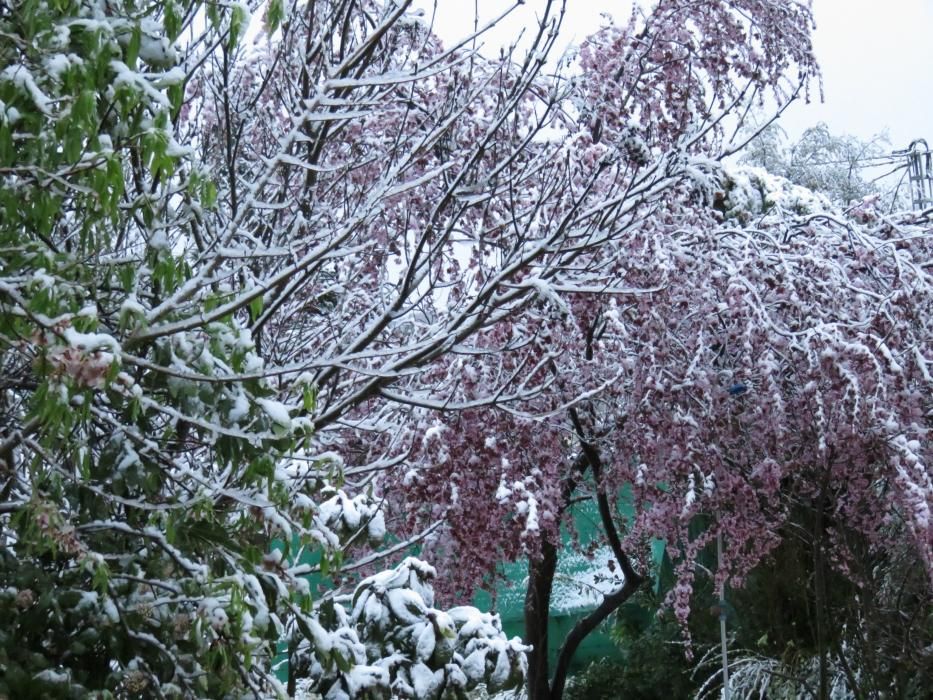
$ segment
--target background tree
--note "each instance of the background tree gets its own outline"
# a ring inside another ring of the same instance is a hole
[[[760,131],[743,152],[741,162],[763,168],[772,174],[784,177],[793,183],[826,196],[836,205],[844,209],[872,195],[880,195],[884,201],[884,209],[901,210],[908,209],[910,204],[897,196],[897,177],[889,177],[907,163],[904,159],[892,157],[890,143],[886,135],[878,135],[865,141],[853,136],[833,134],[824,122],[805,130],[797,141],[789,142],[786,132],[775,122]]]
[[[608,325],[598,296],[587,297],[586,291],[600,291],[616,298],[612,305],[641,304],[636,300],[669,283],[670,262],[653,259],[632,263],[641,247],[652,248],[647,231],[659,236],[666,227],[713,225],[693,204],[717,186],[711,178],[699,176],[700,185],[678,187],[689,173],[700,173],[697,162],[686,164],[681,158],[679,166],[664,165],[668,172],[683,174],[664,191],[665,201],[646,200],[635,216],[655,215],[653,221],[608,215],[604,221],[624,235],[592,256],[577,256],[577,271],[588,277],[589,286],[574,286],[569,276],[552,285],[535,281],[543,300],[517,323],[503,324],[477,347],[475,354],[494,358],[493,368],[484,368],[481,359],[452,366],[448,378],[438,378],[437,385],[456,387],[460,408],[481,402],[488,377],[501,376],[500,355],[492,350],[524,336],[525,359],[507,365],[506,372],[521,372],[522,382],[548,382],[548,392],[503,406],[501,413],[478,409],[439,418],[428,410],[415,414],[421,422],[411,432],[411,443],[420,443],[424,472],[408,472],[399,481],[399,490],[409,488],[409,507],[427,520],[446,513],[450,528],[436,540],[443,556],[457,560],[457,578],[449,582],[455,591],[467,591],[498,558],[487,556],[492,542],[502,558],[532,552],[526,638],[536,649],[531,658],[531,693],[536,697],[559,695],[570,656],[581,638],[634,590],[639,577],[619,546],[614,550],[629,581],[571,636],[551,684],[546,663],[548,602],[556,555],[557,529],[591,468],[601,482],[601,458],[592,443],[615,430],[625,411],[599,411],[624,401],[611,390],[627,373],[619,361],[626,354],[607,351],[601,364],[594,361],[599,342]],[[577,142],[584,159],[609,148],[617,149],[638,177],[675,152],[720,153],[715,129],[721,113],[700,112],[709,118],[691,130],[703,99],[700,92],[672,95],[660,86],[712,83],[720,89],[725,112],[768,86],[746,63],[722,64],[697,58],[710,48],[695,35],[684,37],[695,9],[700,34],[713,22],[734,28],[742,19],[717,3],[683,7],[663,3],[640,24],[637,15],[627,29],[609,28],[580,51],[587,78],[581,81],[576,104],[585,126]],[[782,48],[809,66],[803,27],[789,23],[773,33],[788,42]],[[619,541],[604,502],[608,541]],[[577,410],[582,397],[597,397],[588,404],[596,412]],[[445,404],[420,402],[423,409],[457,406],[449,399]],[[515,528],[507,532],[500,524],[511,515]],[[749,36],[737,31],[730,35],[738,44]],[[478,522],[475,513],[483,506],[490,514]],[[653,277],[646,270],[663,270],[663,278]],[[777,71],[767,81],[781,86]],[[703,77],[696,66],[708,67],[710,73]]]
[[[627,483],[638,514],[623,540],[645,552],[649,536],[663,538],[678,565],[678,581],[670,600],[678,617],[686,621],[696,560],[721,533],[725,542],[724,568],[716,572],[716,586],[737,585],[780,540],[794,509],[806,504],[810,553],[822,571],[834,566],[853,576],[850,562],[860,558],[858,540],[883,559],[908,537],[913,558],[929,572],[929,486],[924,468],[926,393],[930,347],[921,309],[929,302],[926,274],[916,264],[927,252],[900,250],[886,236],[853,230],[850,224],[815,225],[806,221],[783,232],[695,231],[653,238],[630,251],[633,282],[648,287],[641,275],[654,274],[657,291],[610,305],[599,321],[605,326],[589,360],[572,365],[572,352],[554,353],[555,372],[568,382],[590,371],[603,389],[589,408],[576,411],[600,477],[588,487],[609,500]],[[586,453],[566,438],[575,422],[560,425],[561,405],[555,400],[551,417],[542,422],[540,406],[528,406],[528,414],[465,414],[442,422],[424,440],[424,472],[406,476],[414,514],[437,513],[437,503],[447,509],[452,537],[437,540],[439,552],[455,558],[463,576],[482,571],[494,536],[503,554],[538,543],[556,554],[545,538],[571,499],[572,476]],[[904,300],[904,313],[876,302],[891,297]],[[699,514],[712,519],[700,534],[690,528]],[[868,292],[859,300],[840,293],[850,287]],[[575,338],[571,331],[551,329],[555,337]],[[864,259],[883,249],[886,262]],[[869,286],[895,280],[896,290]],[[862,540],[841,537],[847,530],[861,533]],[[826,628],[815,633],[825,646],[829,639]],[[484,506],[488,515],[477,523],[476,512]],[[813,616],[831,625],[824,609]]]

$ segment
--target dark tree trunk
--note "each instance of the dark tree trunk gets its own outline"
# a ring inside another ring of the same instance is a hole
[[[529,561],[529,578],[524,605],[525,627],[525,642],[533,647],[528,656],[528,665],[527,688],[529,700],[551,700],[548,658],[548,628],[550,601],[554,576],[557,563],[557,549],[552,543],[544,541],[542,545],[542,555],[539,561]]]
[[[556,664],[553,679],[549,679],[548,650],[548,624],[551,593],[558,557],[557,545],[546,541],[542,543],[541,559],[529,563],[529,579],[525,601],[525,642],[534,647],[528,657],[527,691],[529,700],[561,700],[573,656],[583,640],[627,600],[631,597],[644,580],[636,571],[623,547],[613,519],[610,503],[600,483],[602,467],[600,455],[595,446],[585,438],[581,422],[575,409],[570,409],[570,414],[579,438],[582,452],[573,467],[572,476],[563,483],[560,520],[569,506],[579,478],[583,476],[587,469],[591,469],[596,485],[596,500],[604,533],[625,578],[620,588],[605,597],[600,605],[573,627],[561,645]]]
[[[627,554],[623,551],[620,540],[612,518],[608,499],[602,491],[597,490],[597,502],[601,519],[606,535],[624,577],[623,585],[612,593],[605,596],[601,604],[572,628],[565,639],[558,656],[553,679],[550,686],[550,700],[561,700],[564,690],[570,663],[577,649],[584,639],[634,594],[643,581],[643,577],[635,571]],[[598,480],[601,466],[597,457],[591,457],[591,464],[595,476]]]
[[[622,557],[620,563],[627,575],[621,587],[605,597],[602,603],[573,627],[561,645],[552,679],[549,672],[548,653],[549,642],[548,629],[550,601],[557,564],[557,548],[552,544],[546,541],[542,546],[542,559],[529,563],[529,581],[526,593],[524,610],[525,618],[525,642],[533,647],[528,656],[527,690],[529,700],[561,700],[573,656],[584,639],[634,594],[643,581],[642,577],[634,571],[627,557]]]
[[[526,686],[529,700],[551,700],[550,681],[548,658],[548,628],[551,594],[558,561],[558,545],[544,539],[541,545],[540,558],[529,560],[529,579],[527,584],[524,608],[525,624],[525,643],[531,645],[532,649],[528,656],[528,671]],[[587,460],[582,457],[577,459],[561,485],[561,504],[557,514],[558,522],[562,520],[576,489],[578,481],[588,466]]]
[[[824,510],[826,506],[825,501],[825,485],[817,501],[813,540],[814,578],[814,585],[816,641],[818,655],[819,685],[818,700],[829,700],[829,690],[828,648],[825,625],[827,620],[826,613],[826,593],[824,552],[825,538]]]

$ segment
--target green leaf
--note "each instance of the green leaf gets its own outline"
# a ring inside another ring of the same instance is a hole
[[[171,105],[173,118],[178,115],[184,102],[184,85],[180,84],[173,84],[167,88],[166,92]]]
[[[94,570],[92,577],[92,587],[102,596],[107,594],[107,592],[110,580],[110,573],[107,564],[103,562],[98,562]]]
[[[141,30],[139,25],[133,26],[133,28],[130,40],[127,47],[125,62],[130,69],[134,70],[136,69],[141,41]]]
[[[303,403],[304,409],[308,412],[313,412],[316,404],[316,393],[311,386],[307,385],[303,386],[302,396],[303,394]]]
[[[267,7],[265,19],[266,23],[266,29],[269,34],[273,33],[280,27],[284,20],[285,16],[284,0],[271,0]]]
[[[230,28],[229,32],[228,45],[229,49],[233,50],[239,42],[242,33],[246,25],[248,19],[244,8],[238,4],[234,4],[231,11]]]
[[[208,209],[212,209],[217,201],[217,189],[215,184],[210,180],[206,180],[203,184],[201,190],[201,201],[203,206]]]
[[[351,667],[350,663],[337,649],[333,649],[331,653],[336,664],[338,668],[341,672],[346,673],[350,671]]]
[[[167,36],[170,41],[174,41],[179,35],[181,31],[181,18],[173,0],[166,0],[164,7],[164,26]]]
[[[256,321],[262,313],[264,304],[262,295],[259,295],[249,303],[250,321]]]

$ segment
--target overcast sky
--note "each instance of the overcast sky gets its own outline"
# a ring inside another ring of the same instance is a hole
[[[819,121],[826,121],[834,132],[851,134],[867,139],[887,128],[893,148],[904,148],[912,138],[924,137],[933,144],[930,108],[933,104],[933,0],[814,0],[814,13],[817,25],[815,40],[817,55],[823,71],[825,102],[819,105],[819,94],[813,94],[814,105],[794,105],[780,122],[792,136]],[[601,13],[611,13],[622,23],[628,16],[631,0],[568,0],[569,8],[562,35],[562,43],[578,42],[601,24]],[[474,0],[438,0],[437,32],[446,42],[462,36],[472,27]],[[525,7],[485,40],[490,45],[504,44],[544,6],[544,0],[527,0]],[[481,17],[490,18],[510,5],[509,0],[477,0]],[[418,0],[430,12],[433,0]]]
[[[933,0],[814,0],[814,12],[817,24],[815,47],[823,71],[825,103],[799,106],[788,117],[788,126],[800,129],[822,119],[837,130],[867,138],[887,127],[894,147],[903,148],[913,138],[924,137],[933,144],[933,113]]]

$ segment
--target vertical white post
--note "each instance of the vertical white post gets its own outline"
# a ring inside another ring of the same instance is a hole
[[[719,611],[721,646],[721,651],[723,674],[723,691],[722,696],[723,700],[730,700],[731,691],[730,685],[727,647],[726,624],[726,603],[724,593],[724,583],[719,585]],[[718,570],[722,571],[722,538],[721,533],[717,533],[717,550]]]

